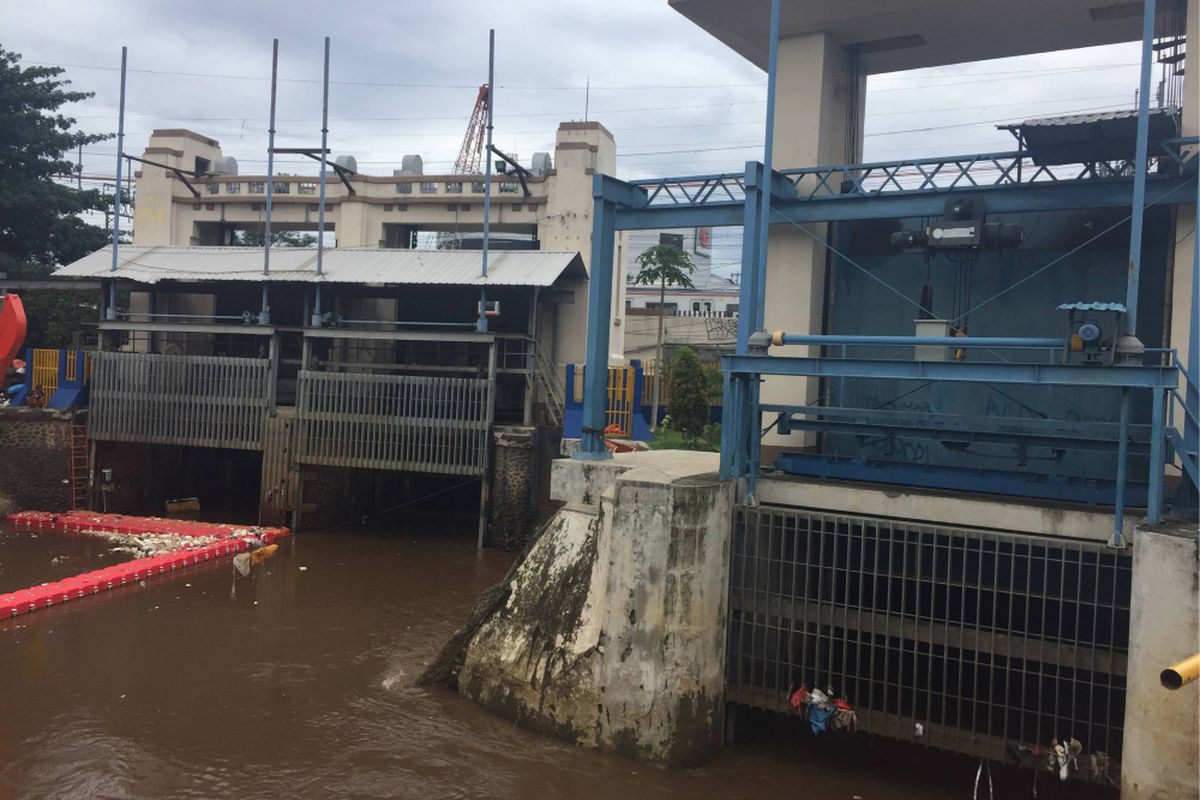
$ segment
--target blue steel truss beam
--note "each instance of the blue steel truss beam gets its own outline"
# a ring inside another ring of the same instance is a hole
[[[978,443],[1015,444],[1065,450],[1094,450],[1116,452],[1119,425],[1113,423],[1075,422],[1061,420],[945,414],[932,415],[890,410],[761,404],[762,412],[780,414],[779,433],[787,434],[794,430],[806,430],[874,437],[920,437],[965,444]],[[1129,425],[1129,452],[1143,454],[1149,453],[1150,425]]]
[[[1048,183],[1015,184],[1002,186],[939,189],[871,195],[830,195],[805,199],[777,197],[771,205],[775,224],[788,220],[805,223],[904,218],[942,215],[948,196],[979,197],[988,213],[1038,212],[1064,209],[1129,207],[1133,197],[1133,182],[1128,179],[1096,179]],[[615,226],[618,231],[679,227],[736,226],[744,224],[744,200],[696,205],[651,205],[616,208]],[[1189,202],[1189,194],[1182,190],[1194,184],[1195,175],[1152,176],[1147,179],[1146,195],[1150,202],[1173,204]]]

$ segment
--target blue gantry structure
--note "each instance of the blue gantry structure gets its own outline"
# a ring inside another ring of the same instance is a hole
[[[1150,137],[1149,79],[1152,57],[1154,2],[1145,3],[1141,102],[1137,111],[1134,150],[1121,156],[1076,147],[1072,158],[1045,158],[1018,136],[1019,149],[1005,152],[783,169],[771,168],[779,1],[773,2],[764,162],[747,162],[743,172],[678,176],[631,182],[595,175],[589,320],[611,318],[614,233],[624,230],[710,226],[743,226],[737,351],[723,359],[725,417],[721,438],[721,476],[746,481],[745,501],[754,505],[757,480],[763,470],[761,441],[768,429],[813,431],[848,443],[837,456],[783,453],[773,468],[806,475],[1107,504],[1115,508],[1113,544],[1120,544],[1126,504],[1145,505],[1147,522],[1159,522],[1168,499],[1163,466],[1172,460],[1181,466],[1182,480],[1172,502],[1194,509],[1199,473],[1196,444],[1200,427],[1200,357],[1197,352],[1199,236],[1193,236],[1189,353],[1185,364],[1174,349],[1142,345],[1137,332],[1146,213],[1198,201],[1197,138]],[[1080,209],[1105,210],[1113,223],[997,289],[969,311],[1005,299],[990,327],[1012,326],[993,335],[967,335],[951,326],[944,336],[897,335],[895,329],[870,331],[873,314],[860,309],[856,333],[767,332],[764,328],[769,224],[790,224],[821,244],[832,262],[857,276],[879,296],[926,311],[912,286],[897,287],[852,255],[843,227],[890,220],[929,220],[965,206],[978,216],[1048,214]],[[1031,312],[1062,316],[1062,336],[1023,336],[1030,309],[1014,309],[1018,287],[1080,253],[1105,235],[1128,226],[1128,268],[1120,270],[1125,302],[1092,297]],[[956,465],[914,465],[870,458],[868,445],[897,437],[933,439],[952,452],[981,443],[1007,443],[1021,454],[1015,471]],[[949,408],[897,408],[893,403],[843,404],[846,384],[877,381],[942,391]],[[603,433],[606,407],[605,369],[586,370],[580,459],[608,459]],[[803,376],[830,387],[819,402],[763,403],[759,387],[765,376]],[[1062,394],[1071,406],[1094,394],[1114,398],[1115,414],[1047,414],[1028,403],[1031,390]],[[1087,346],[1066,318],[1113,311],[1117,321],[1105,357],[1085,357]],[[972,414],[955,407],[958,386],[984,386],[1014,401],[1018,414]],[[607,364],[609,326],[592,323],[587,344],[587,365]],[[1074,478],[1061,466],[1064,452],[1102,453],[1105,457]],[[832,235],[820,238],[802,225],[835,222]],[[1044,448],[1048,459],[1025,458],[1030,448]],[[789,354],[802,345],[814,355]],[[1098,476],[1097,463],[1112,473]]]

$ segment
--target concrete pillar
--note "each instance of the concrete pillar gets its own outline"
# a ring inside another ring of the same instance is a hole
[[[593,122],[562,122],[556,134],[554,168],[548,177],[548,200],[544,217],[537,222],[541,249],[550,251],[579,252],[591,274],[592,182],[595,174],[616,175],[616,145],[612,135],[601,123]],[[576,294],[574,303],[559,306],[556,338],[559,364],[584,362],[587,325],[587,281],[574,288]],[[610,361],[617,363],[622,360],[624,351],[624,329],[621,323],[624,313],[625,273],[621,266],[621,253],[617,251],[612,273],[613,307],[609,343]]]
[[[1196,523],[1139,527],[1134,535],[1128,671],[1121,779],[1121,800],[1177,800],[1200,797],[1200,682],[1172,692],[1160,686],[1160,671],[1200,650],[1200,543]]]
[[[715,754],[722,744],[729,542],[732,517],[732,483],[717,480],[717,454],[677,451],[620,454],[605,462],[555,460],[552,495],[567,503],[505,582],[509,595],[476,630],[466,647],[456,682],[461,694],[520,724],[566,740],[664,764],[682,766],[701,763]]]
[[[780,40],[774,145],[774,169],[855,162],[861,159],[862,125],[866,78],[858,71],[856,59],[829,34],[819,33]],[[795,333],[822,333],[827,250],[817,241],[773,213],[766,285],[765,328],[769,331],[781,329]],[[763,403],[808,402],[815,400],[818,381],[801,378],[769,377],[763,385],[761,399]],[[771,433],[763,443],[796,446],[801,440],[798,435],[784,437]],[[823,242],[826,236],[827,225],[806,225],[804,229]],[[803,355],[800,348],[790,348],[789,355]]]

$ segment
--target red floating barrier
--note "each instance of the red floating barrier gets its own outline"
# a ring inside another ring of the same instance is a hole
[[[7,522],[11,527],[75,533],[86,532],[114,533],[132,536],[155,534],[172,534],[185,537],[214,537],[219,541],[200,547],[189,547],[87,572],[58,581],[11,592],[0,594],[0,620],[60,604],[125,585],[140,582],[187,567],[248,550],[252,538],[268,545],[291,534],[289,529],[210,523],[76,511],[62,513],[25,511],[8,515]]]

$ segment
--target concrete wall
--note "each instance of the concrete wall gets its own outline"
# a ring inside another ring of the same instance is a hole
[[[498,427],[494,432],[494,456],[492,473],[491,508],[487,543],[491,546],[510,551],[522,548],[534,531],[537,522],[536,479],[538,460],[535,445],[535,429],[527,427]]]
[[[1121,800],[1183,800],[1200,796],[1200,683],[1193,683],[1171,693],[1160,685],[1159,672],[1200,651],[1200,534],[1194,522],[1189,525],[1140,527],[1134,536],[1129,662],[1122,767]]]
[[[49,410],[28,408],[0,408],[0,492],[0,514],[25,509],[56,511],[66,510],[70,503],[69,486],[65,483],[69,476],[69,441],[71,418]]]
[[[458,682],[459,692],[519,724],[571,741],[661,763],[683,765],[701,763],[719,749],[722,739],[729,536],[732,510],[732,485],[716,480],[716,455],[664,451],[623,455],[607,462],[556,461],[553,476],[554,496],[567,503],[516,570],[507,603],[480,627],[468,646]]]

